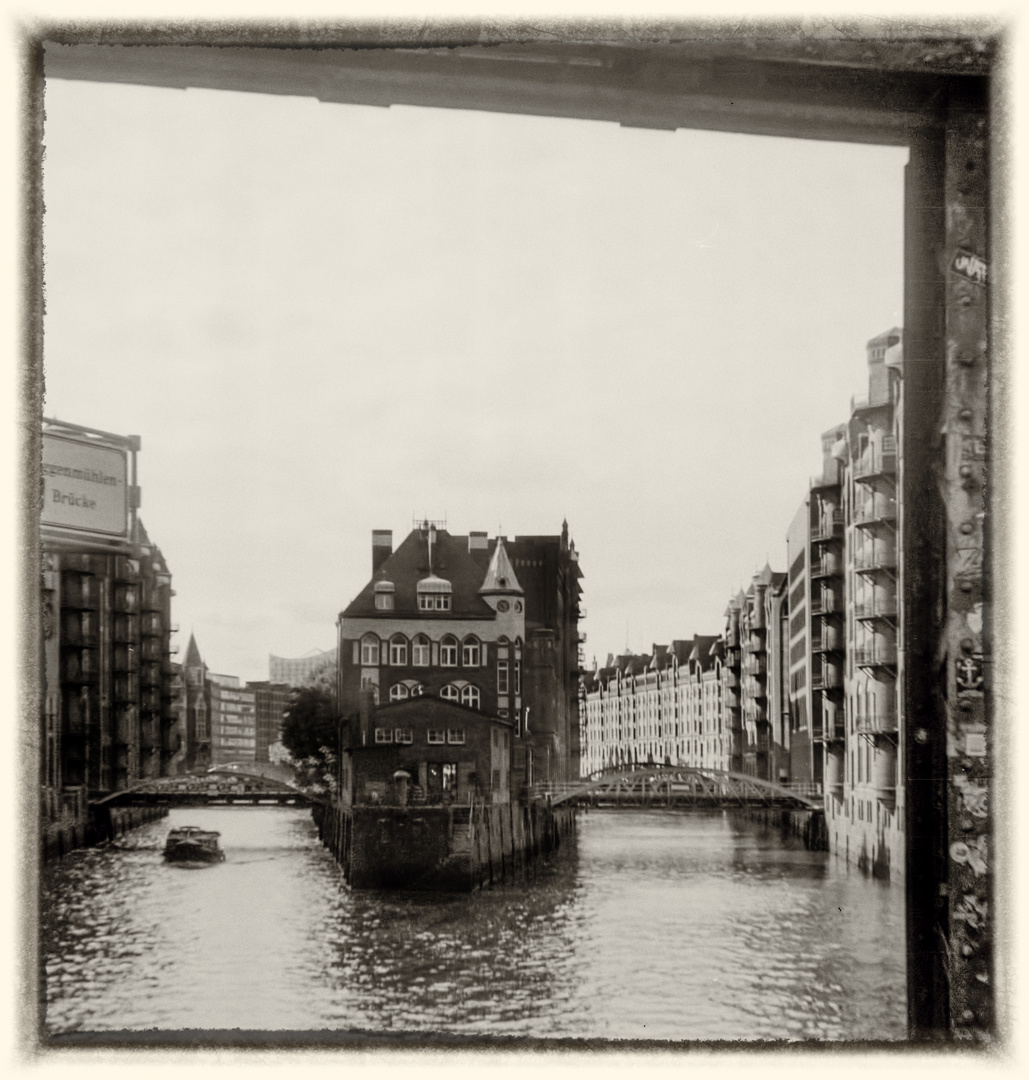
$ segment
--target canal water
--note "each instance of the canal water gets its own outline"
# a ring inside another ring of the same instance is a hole
[[[152,1029],[339,1030],[659,1040],[904,1039],[905,1035],[903,892],[744,819],[721,813],[599,811],[579,815],[577,834],[526,880],[470,895],[351,892],[319,840],[309,813],[295,808],[223,808],[179,810],[122,838],[116,846],[76,852],[44,869],[42,938],[45,961],[45,1027],[50,1033]],[[226,862],[198,870],[163,864],[161,851],[169,827],[189,823],[220,830]]]

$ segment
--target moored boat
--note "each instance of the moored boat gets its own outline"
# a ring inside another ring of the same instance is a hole
[[[195,826],[185,826],[171,829],[168,835],[164,852],[165,861],[180,863],[196,863],[207,864],[223,861],[225,857],[220,848],[218,840],[220,833],[212,830],[205,830]]]

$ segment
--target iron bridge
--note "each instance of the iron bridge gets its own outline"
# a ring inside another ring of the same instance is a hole
[[[258,773],[248,773],[238,768],[228,769],[213,769],[206,772],[144,780],[126,789],[114,792],[93,802],[93,806],[137,806],[150,805],[171,807],[217,805],[270,805],[303,806],[328,802],[328,796],[303,790],[287,783]]]
[[[622,805],[663,807],[668,806],[704,809],[734,807],[823,811],[823,804],[816,785],[804,784],[785,786],[740,773],[708,768],[680,765],[635,765],[604,770],[587,779],[565,782],[549,782],[532,785],[528,791],[530,798],[548,800],[550,805],[573,804],[599,806]]]

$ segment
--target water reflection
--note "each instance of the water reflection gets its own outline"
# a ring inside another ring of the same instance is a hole
[[[837,862],[729,815],[625,811],[581,815],[577,837],[526,881],[467,896],[350,892],[318,838],[306,811],[275,808],[211,808],[178,812],[125,838],[117,848],[76,853],[46,871],[43,942],[47,958],[47,1027],[54,1032],[121,1029],[349,1029],[601,1038],[714,1039],[843,1039],[904,1038],[903,890],[873,881]],[[164,865],[160,851],[169,826],[191,822],[221,831],[227,862],[197,871]]]

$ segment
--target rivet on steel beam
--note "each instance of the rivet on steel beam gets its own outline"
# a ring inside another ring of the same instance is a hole
[[[963,478],[970,478],[973,476],[973,472],[972,468],[968,465],[962,465],[959,470],[959,475]]]
[[[973,955],[975,950],[970,944],[966,942],[961,949],[962,955],[967,958]]]
[[[968,535],[974,532],[975,528],[974,523],[969,521],[965,521],[960,525],[960,530],[963,534]]]
[[[970,638],[965,638],[960,643],[961,650],[967,653],[971,653],[974,648],[974,641]]]
[[[960,420],[967,422],[973,419],[973,413],[971,409],[966,407],[961,409],[958,414]]]
[[[928,732],[925,728],[919,727],[914,731],[914,739],[918,744],[923,745],[928,742]]]
[[[971,593],[973,589],[973,586],[971,582],[967,580],[963,580],[960,584],[960,590],[966,593]]]
[[[972,709],[972,702],[966,699],[959,700],[959,707],[962,711],[966,712],[970,712]]]
[[[961,1015],[962,1022],[972,1022],[975,1018],[974,1013],[969,1009],[964,1009]]]
[[[957,362],[964,366],[972,366],[975,361],[974,356],[966,354],[956,356]],[[967,302],[967,298],[961,298],[964,300]]]

